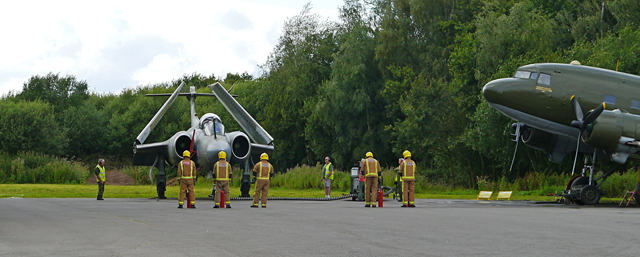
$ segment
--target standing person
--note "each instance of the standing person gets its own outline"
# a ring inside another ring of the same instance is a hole
[[[376,207],[377,198],[378,180],[381,170],[379,163],[373,156],[372,152],[367,152],[365,157],[367,158],[361,162],[361,170],[364,174],[365,180],[365,207]]]
[[[104,165],[105,164],[105,160],[103,159],[99,159],[98,165],[96,166],[95,171],[96,178],[99,189],[97,197],[97,200],[104,200],[103,198],[103,194],[106,181],[106,173]]]
[[[257,178],[255,190],[253,203],[251,207],[256,209],[258,206],[258,200],[261,199],[262,208],[266,208],[266,206],[268,195],[268,191],[270,182],[270,178],[273,176],[274,172],[272,165],[268,161],[268,156],[266,153],[262,153],[260,157],[261,161],[254,166],[253,171],[256,175]]]
[[[404,161],[399,165],[399,170],[402,175],[403,195],[403,205],[400,207],[415,207],[414,190],[415,192],[415,180],[416,164],[411,158],[411,154],[407,149],[403,153]]]
[[[180,187],[179,204],[178,208],[183,208],[184,200],[187,188],[190,193],[188,201],[189,200],[191,204],[191,208],[196,208],[195,205],[194,181],[196,178],[196,171],[194,162],[190,160],[190,153],[187,149],[183,153],[183,159],[178,165],[178,169],[177,176],[180,181]]]
[[[331,186],[332,181],[334,177],[333,174],[333,166],[331,162],[330,161],[330,157],[326,156],[328,157],[325,157],[325,164],[322,169],[322,178],[325,191],[325,198],[330,198]]]
[[[225,201],[226,208],[231,208],[230,203],[230,194],[229,185],[231,178],[232,170],[228,162],[226,162],[226,151],[220,151],[218,155],[219,160],[214,166],[212,173],[215,180],[216,191],[215,194],[215,204],[213,208],[220,208],[221,194],[222,190],[224,190],[225,197],[224,201]]]

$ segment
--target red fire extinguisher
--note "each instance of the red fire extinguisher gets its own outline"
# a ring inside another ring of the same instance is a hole
[[[187,208],[191,208],[190,194],[192,194],[192,192],[188,191],[187,190],[186,196],[187,204]]]
[[[383,192],[381,187],[378,192],[378,207],[383,207]]]
[[[225,208],[225,194],[224,190],[221,189],[220,192],[220,208]]]

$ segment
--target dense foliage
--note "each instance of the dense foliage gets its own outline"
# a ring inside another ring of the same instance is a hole
[[[519,148],[513,171],[508,171],[515,144],[509,141],[511,121],[488,106],[481,95],[482,86],[492,79],[511,76],[518,66],[539,62],[569,62],[574,59],[588,65],[640,75],[640,3],[636,0],[367,0],[345,0],[338,22],[324,20],[308,5],[297,15],[286,21],[278,43],[262,68],[263,73],[257,78],[244,74],[227,74],[226,79],[194,73],[166,83],[127,89],[118,94],[97,94],[87,91],[87,83],[74,77],[55,74],[37,75],[25,83],[22,92],[6,95],[0,102],[0,150],[12,155],[27,150],[73,158],[98,154],[130,157],[133,140],[166,99],[145,98],[143,94],[172,92],[182,80],[197,88],[198,92],[207,92],[206,84],[219,80],[228,88],[233,84],[237,99],[275,139],[276,152],[270,158],[279,171],[299,165],[314,166],[327,155],[332,156],[338,169],[347,170],[370,150],[387,168],[395,165],[403,150],[410,149],[419,165],[419,175],[436,184],[478,188],[478,181],[514,183],[534,173],[563,175],[570,171],[572,160],[567,159],[560,165],[549,163],[544,153],[524,147]],[[188,129],[188,102],[179,98],[146,142],[164,141],[177,131]],[[223,107],[212,98],[197,98],[199,113],[213,112],[219,114],[229,130],[240,129]]]

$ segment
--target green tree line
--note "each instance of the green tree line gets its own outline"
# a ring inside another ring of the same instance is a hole
[[[314,166],[327,155],[332,157],[338,169],[347,170],[369,150],[387,167],[395,166],[404,149],[410,150],[419,165],[419,173],[433,183],[476,188],[478,177],[492,181],[514,180],[532,172],[560,174],[570,172],[572,160],[566,160],[560,165],[548,162],[544,153],[525,147],[519,147],[513,171],[508,172],[515,145],[510,139],[512,121],[490,108],[481,95],[482,86],[492,79],[512,76],[518,66],[541,62],[567,63],[575,59],[586,65],[640,74],[640,1],[630,0],[345,0],[338,21],[329,21],[314,12],[308,3],[299,14],[286,20],[277,44],[261,68],[261,76],[253,77],[245,73],[227,74],[225,78],[194,73],[169,82],[126,89],[118,94],[98,94],[87,91],[87,82],[70,75],[50,74],[33,76],[24,83],[22,92],[5,95],[0,102],[0,150],[9,155],[32,151],[72,158],[101,154],[131,158],[134,139],[166,99],[148,98],[143,94],[171,92],[183,81],[203,93],[209,92],[205,85],[218,81],[238,95],[237,99],[275,139],[275,151],[270,158],[279,171],[304,164]],[[188,101],[178,99],[146,141],[153,142],[165,140],[179,130],[187,130],[189,123]],[[215,98],[197,98],[198,113],[216,112],[230,131],[240,128]]]

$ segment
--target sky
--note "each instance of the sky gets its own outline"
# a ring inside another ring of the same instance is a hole
[[[142,1],[133,0],[121,1],[5,1],[0,12],[0,95],[20,92],[25,82],[34,75],[44,76],[50,72],[58,73],[62,76],[73,75],[79,80],[86,80],[90,91],[97,93],[111,92],[117,94],[123,89],[170,81],[180,78],[184,74],[196,73],[224,78],[227,73],[248,73],[256,76],[260,74],[259,65],[263,65],[277,43],[285,20],[299,14],[306,3],[312,3],[312,12],[320,15],[322,20],[338,21],[339,9],[344,0],[272,0]]]

